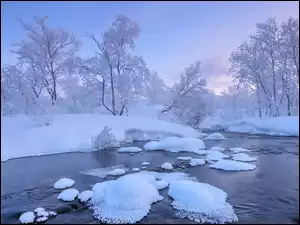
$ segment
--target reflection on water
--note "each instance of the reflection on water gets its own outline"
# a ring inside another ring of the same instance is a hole
[[[226,140],[218,141],[204,141],[208,149],[212,146],[229,147],[242,147],[251,149],[257,158],[257,170],[244,172],[227,172],[208,168],[208,165],[181,169],[175,166],[176,170],[188,173],[196,177],[201,182],[205,182],[222,189],[228,193],[229,202],[233,205],[240,223],[298,223],[299,219],[299,142],[298,138],[286,138],[240,134],[224,133]],[[153,169],[168,161],[174,164],[181,164],[175,157],[182,156],[193,156],[193,153],[172,153],[160,151],[137,153],[133,155],[126,153],[118,153],[114,151],[102,151],[90,153],[72,153],[38,157],[32,157],[10,160],[1,164],[1,223],[18,223],[18,218],[22,212],[30,210],[40,206],[50,210],[58,211],[59,215],[45,223],[100,223],[92,217],[92,213],[87,207],[76,201],[69,203],[59,201],[57,197],[60,192],[52,188],[53,183],[61,177],[68,177],[76,180],[75,187],[80,191],[90,189],[90,185],[103,180],[99,177],[82,175],[80,171],[116,165],[123,165],[128,168],[141,167],[142,162],[147,161],[152,163],[146,168]],[[188,220],[175,218],[173,210],[170,206],[171,200],[167,195],[167,190],[163,190],[162,194],[166,199],[152,206],[150,214],[139,223],[195,223]],[[139,147],[143,146],[143,142],[133,143]]]

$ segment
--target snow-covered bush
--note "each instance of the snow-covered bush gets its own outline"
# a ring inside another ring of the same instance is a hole
[[[111,129],[112,128],[104,127],[102,131],[97,135],[92,138],[93,147],[96,149],[106,149],[112,147],[116,147],[118,143],[114,135],[112,134]]]

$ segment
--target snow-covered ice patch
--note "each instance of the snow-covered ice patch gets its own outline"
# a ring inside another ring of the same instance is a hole
[[[156,190],[161,190],[167,187],[169,186],[167,185],[169,185],[167,181],[163,180],[157,180],[154,184],[154,186],[158,189]]]
[[[53,211],[49,211],[49,215],[52,216],[57,216],[57,213]]]
[[[117,169],[124,169],[127,173],[128,169],[129,168],[127,168],[123,165],[117,165],[113,166],[101,168],[94,169],[88,170],[83,171],[79,172],[81,174],[95,176],[101,178],[105,178],[109,172],[114,170]]]
[[[142,166],[145,166],[150,165],[150,162],[144,162],[143,161]]]
[[[173,152],[195,152],[201,149],[205,149],[205,145],[203,141],[197,138],[188,138],[168,137],[170,138],[166,138],[159,140],[161,141],[151,141],[145,144],[144,147],[145,150],[163,150]]]
[[[107,175],[115,176],[119,176],[124,174],[127,172],[123,169],[118,168],[116,169],[115,169],[111,171],[108,172]]]
[[[41,212],[46,210],[42,207],[39,207],[35,209],[34,212],[36,213]]]
[[[163,169],[172,170],[173,168],[172,164],[168,162],[166,162],[162,164],[161,167]]]
[[[242,171],[253,170],[257,167],[253,164],[242,162],[240,162],[232,160],[220,160],[209,166],[210,168],[226,170],[227,171]]]
[[[130,174],[113,181],[99,183],[92,188],[94,193],[91,202],[92,203],[91,208],[94,212],[94,217],[101,221],[100,222],[117,224],[118,223],[135,223],[139,221],[143,218],[149,213],[152,203],[159,201],[163,199],[163,197],[159,195],[158,191],[155,187],[145,180],[141,178],[135,174]]]
[[[140,171],[140,168],[132,168],[132,172],[136,172]]]
[[[33,223],[35,219],[35,217],[34,212],[26,212],[22,214],[19,219],[20,222],[23,223],[27,224],[28,223]]]
[[[235,153],[244,152],[248,152],[252,151],[244,148],[239,147],[235,147],[233,148],[229,148],[229,150],[234,152]]]
[[[220,133],[214,132],[216,133],[212,133],[210,134],[206,137],[203,139],[210,140],[220,140],[227,139]]]
[[[75,181],[71,179],[67,178],[63,178],[54,183],[54,188],[57,189],[63,189],[68,188],[74,185],[75,183]]]
[[[79,192],[77,189],[67,189],[63,191],[58,195],[58,199],[59,199],[63,201],[74,201],[77,196],[78,196]]]
[[[192,157],[181,156],[176,158],[179,160],[186,161],[193,159],[192,158]]]
[[[182,172],[164,172],[146,171],[141,171],[135,174],[142,175],[150,175],[156,179],[163,180],[164,180],[169,183],[174,181],[183,180],[196,180],[196,178],[194,177],[190,177],[189,174]]]
[[[49,217],[49,212],[45,211],[39,211],[38,213],[37,211],[37,216],[40,217]]]
[[[38,218],[37,217],[36,222],[44,222],[48,220],[48,217],[45,217],[43,216]]]
[[[82,202],[84,203],[88,201],[92,198],[93,194],[93,191],[89,190],[87,190],[82,192],[78,195],[78,199]]]
[[[190,166],[204,165],[206,163],[204,159],[196,158],[195,158],[191,159],[191,161],[189,163]]]
[[[119,152],[126,152],[127,154],[127,152],[131,153],[142,152],[143,150],[141,148],[137,147],[121,147],[123,148],[119,148],[118,151]]]
[[[251,157],[248,155],[244,153],[236,153],[238,154],[233,154],[232,157],[233,160],[238,161],[247,162],[251,162],[256,161],[256,157]]]
[[[214,146],[216,147],[211,147],[211,149],[209,150],[216,151],[225,151],[225,148],[221,147]]]
[[[186,218],[202,223],[224,223],[237,222],[238,220],[231,205],[227,201],[227,193],[220,189],[206,183],[202,183],[190,181],[178,181],[170,183],[168,195],[174,199],[174,200],[171,204],[173,208],[177,210],[176,215],[181,218]]]
[[[205,157],[205,159],[213,161],[217,161],[222,159],[225,158],[229,158],[229,155],[227,155],[221,152],[217,151],[210,151]]]

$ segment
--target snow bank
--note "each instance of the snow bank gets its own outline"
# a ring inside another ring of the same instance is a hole
[[[82,202],[84,203],[91,199],[93,196],[93,191],[87,190],[82,192],[78,195],[78,199]]]
[[[219,169],[230,171],[240,171],[253,170],[257,167],[253,164],[242,162],[240,162],[232,160],[220,160],[209,166],[210,168]]]
[[[169,185],[167,181],[163,180],[160,180],[156,181],[154,185],[157,189],[157,190],[161,190],[167,187],[169,186],[167,185]]]
[[[144,147],[145,150],[163,150],[173,152],[196,152],[201,149],[205,149],[205,145],[203,141],[197,138],[186,138],[168,137],[170,138],[165,138],[159,141],[151,141],[145,144]]]
[[[99,134],[105,126],[111,128],[111,132],[119,142],[124,141],[128,138],[135,139],[134,132],[131,130],[139,131],[139,138],[149,140],[149,136],[153,140],[167,136],[197,137],[198,132],[189,127],[150,118],[125,116],[115,116],[96,114],[62,114],[54,116],[52,125],[46,126],[36,126],[32,118],[25,116],[3,116],[1,122],[1,160],[4,161],[11,158],[15,158],[29,156],[43,155],[68,152],[81,151],[93,151],[92,138]]]
[[[150,162],[144,162],[143,161],[142,166],[145,166],[150,165]]]
[[[41,212],[46,210],[42,207],[39,207],[35,209],[34,212],[36,213]]]
[[[75,181],[71,179],[67,178],[61,178],[61,179],[54,183],[54,188],[57,189],[63,189],[68,188],[74,185],[75,183]]]
[[[206,137],[203,139],[212,140],[222,140],[226,138],[220,133],[214,132],[216,133],[212,133],[210,134]]]
[[[206,183],[202,183],[190,181],[178,181],[170,184],[168,195],[174,199],[171,205],[175,209],[179,211],[175,214],[182,218],[186,217],[197,222],[202,223],[224,223],[237,222],[238,220],[231,205],[226,202],[227,198],[227,193],[220,189],[210,185]]]
[[[173,168],[172,164],[168,162],[166,162],[162,164],[161,167],[163,169],[172,170]]]
[[[27,224],[28,223],[33,223],[35,219],[35,216],[33,212],[26,212],[22,214],[19,219],[20,222],[23,223]]]
[[[119,147],[118,152],[128,152],[133,153],[140,152],[143,150],[141,148],[137,147],[122,147],[124,148],[120,148]]]
[[[221,147],[220,147],[214,146],[216,147],[213,147],[209,150],[216,151],[225,151],[225,148]]]
[[[99,183],[93,187],[93,196],[91,200],[91,208],[94,212],[94,217],[102,222],[115,224],[120,223],[135,223],[139,221],[143,218],[149,213],[152,203],[159,201],[163,199],[163,197],[159,195],[158,191],[155,187],[145,180],[139,177],[134,174],[130,174],[113,181]]]
[[[63,191],[58,195],[58,199],[65,201],[74,201],[77,196],[78,196],[79,192],[77,189],[67,189]]]
[[[140,168],[132,168],[132,172],[136,172],[140,171]]]
[[[118,168],[116,169],[115,169],[111,171],[108,172],[107,175],[115,176],[119,176],[124,174],[127,172],[123,169]]]
[[[193,158],[193,160],[192,158],[189,164],[191,166],[204,165],[206,163],[204,159],[197,158]]]
[[[256,161],[256,157],[251,157],[248,155],[244,153],[236,153],[238,154],[233,154],[232,157],[233,160],[245,162],[251,162]]]
[[[208,117],[200,124],[200,128],[205,128],[213,130],[224,130],[232,132],[236,132],[258,134],[276,135],[283,136],[299,136],[299,116],[282,116],[280,117],[272,117],[254,118],[250,118],[228,121],[230,122],[224,120],[219,117]]]

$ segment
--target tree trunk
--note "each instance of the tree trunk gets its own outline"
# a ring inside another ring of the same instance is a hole
[[[287,102],[288,100],[287,104],[287,108],[288,116],[291,116],[291,102],[290,97],[287,93],[286,98],[287,96]]]

